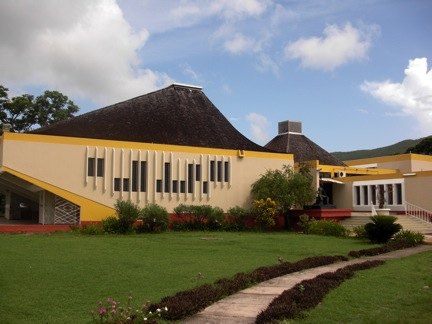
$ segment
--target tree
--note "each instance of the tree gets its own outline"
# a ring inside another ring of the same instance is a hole
[[[286,165],[280,170],[267,170],[265,174],[261,175],[259,179],[254,184],[253,182],[251,192],[253,200],[265,199],[269,198],[277,203],[279,208],[282,212],[286,212],[293,207],[297,207],[301,208],[305,205],[313,200],[315,196],[315,191],[312,185],[312,178],[307,168],[302,166],[298,172],[294,172],[292,168]]]
[[[68,97],[57,91],[45,91],[44,94],[35,98],[31,94],[26,94],[8,99],[8,89],[0,84],[0,124],[11,124],[11,130],[17,132],[24,132],[29,131],[37,126],[45,126],[72,117],[80,110]]]
[[[406,153],[414,153],[419,154],[432,155],[432,136],[431,136],[421,140],[418,144],[413,147],[407,149]]]

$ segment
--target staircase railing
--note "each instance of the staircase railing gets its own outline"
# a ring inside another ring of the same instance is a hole
[[[420,207],[410,203],[406,202],[405,203],[405,213],[408,215],[413,216],[429,223],[432,223],[432,212]]]

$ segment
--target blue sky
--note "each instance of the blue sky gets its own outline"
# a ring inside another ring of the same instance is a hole
[[[202,86],[205,93],[243,135],[263,145],[277,134],[277,122],[285,120],[303,121],[303,133],[328,151],[342,151],[385,146],[407,138],[416,138],[432,134],[432,44],[430,36],[432,29],[432,0],[327,0],[282,1],[270,0],[184,0],[180,1],[108,0],[1,0],[0,8],[0,83],[10,89],[10,96],[26,93],[38,94],[47,89],[60,90],[80,106],[82,113],[161,88],[175,82]]]

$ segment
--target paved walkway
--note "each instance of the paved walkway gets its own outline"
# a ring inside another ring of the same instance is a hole
[[[367,260],[382,260],[399,258],[427,251],[432,251],[432,245],[422,245],[417,247],[395,251],[377,256],[360,258],[338,263],[310,269],[290,274],[263,282],[253,287],[246,289],[219,301],[192,317],[182,321],[182,323],[195,324],[216,324],[220,323],[229,324],[237,324],[254,323],[256,316],[269,305],[272,300],[286,290],[291,288],[301,281],[311,279],[322,273],[335,271],[350,264],[360,263]]]

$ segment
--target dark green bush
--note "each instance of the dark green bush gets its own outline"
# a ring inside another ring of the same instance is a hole
[[[181,204],[174,209],[180,221],[172,225],[173,230],[210,230],[212,231],[221,229],[224,218],[224,213],[222,209],[218,207],[213,207],[209,205],[189,205]]]
[[[137,226],[137,232],[159,232],[166,231],[168,227],[169,220],[169,216],[167,210],[163,207],[156,204],[149,204],[142,209],[139,218],[143,223]]]
[[[119,233],[119,221],[118,217],[114,216],[110,216],[102,220],[101,225],[102,223],[102,228],[104,232],[110,234],[114,234]]]
[[[135,204],[130,201],[117,200],[116,204],[114,205],[118,219],[118,226],[117,230],[119,234],[125,234],[133,232],[133,226],[135,222],[138,218],[140,214],[140,208]]]
[[[89,225],[85,225],[80,228],[79,231],[81,234],[92,235],[96,235],[103,234],[104,231],[101,225],[99,224],[87,224]]]
[[[402,229],[401,225],[394,222],[398,219],[393,216],[388,216],[378,215],[371,217],[372,222],[365,225],[365,229],[368,239],[373,243],[385,243],[389,241],[391,237]]]
[[[245,229],[245,222],[246,218],[250,215],[250,211],[246,209],[239,206],[236,206],[231,208],[227,211],[227,215],[224,222],[224,229],[226,230],[237,231],[241,231]]]
[[[347,229],[342,225],[334,221],[320,220],[312,220],[307,223],[306,233],[309,234],[322,235],[326,236],[343,237],[347,236]]]
[[[419,245],[423,243],[425,238],[423,234],[418,232],[414,232],[409,230],[402,230],[394,235],[393,240],[390,241],[389,244],[398,244],[398,245],[402,244],[405,246],[415,246]]]

